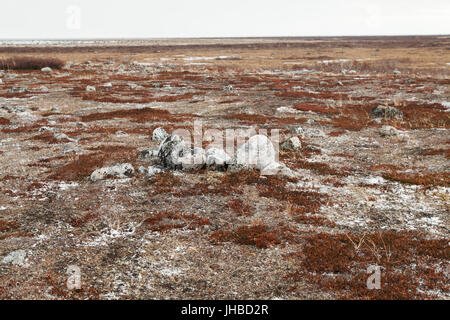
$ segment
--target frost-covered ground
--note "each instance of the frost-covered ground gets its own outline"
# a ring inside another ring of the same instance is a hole
[[[0,298],[87,299],[163,299],[186,298],[219,299],[300,299],[379,298],[384,299],[449,298],[449,120],[448,39],[379,38],[372,41],[343,39],[313,40],[205,40],[58,42],[0,42],[0,57],[12,57],[23,51],[29,55],[44,53],[65,60],[65,68],[47,73],[37,71],[0,71]],[[170,133],[181,128],[192,131],[194,120],[202,122],[204,130],[253,129],[279,130],[281,142],[297,136],[302,146],[293,150],[280,149],[279,160],[292,170],[293,176],[260,176],[258,171],[229,172],[206,169],[194,171],[167,171],[150,178],[136,169],[152,165],[138,154],[159,144],[151,139],[154,129],[161,127]],[[95,169],[119,163],[131,163],[137,172],[129,178],[89,181],[89,176]],[[382,288],[376,291],[366,289],[367,266],[380,265]],[[80,268],[82,289],[73,291],[66,286],[69,265]],[[394,107],[403,115],[399,118],[375,116],[371,111],[379,105]],[[81,48],[95,46],[91,51]]]

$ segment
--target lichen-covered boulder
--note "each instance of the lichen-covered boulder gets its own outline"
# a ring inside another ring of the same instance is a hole
[[[267,166],[275,161],[275,151],[274,147],[272,143],[268,137],[264,135],[256,135],[251,137],[248,141],[238,148],[236,153],[233,157],[230,162],[229,170],[234,171],[245,169],[255,169],[262,170]]]
[[[153,131],[152,137],[152,141],[153,140],[159,143],[163,142],[169,135],[163,128],[159,127]]]

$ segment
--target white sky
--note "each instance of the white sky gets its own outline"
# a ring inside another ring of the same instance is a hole
[[[128,0],[1,0],[0,9],[0,39],[119,38],[198,37],[296,36],[361,35],[445,34],[450,34],[450,0],[314,0],[310,1],[292,0]]]

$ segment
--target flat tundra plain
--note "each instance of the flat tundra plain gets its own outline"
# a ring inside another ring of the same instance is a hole
[[[48,70],[2,70],[0,78],[0,299],[450,299],[449,245],[450,36],[421,37],[275,38],[259,39],[194,39],[24,43],[0,42],[0,58],[30,57],[63,60],[65,66]],[[302,146],[280,149],[279,158],[294,174],[263,176],[256,170],[167,170],[150,177],[138,168],[151,165],[141,152],[159,146],[151,137],[158,126],[170,133],[177,129],[192,130],[194,121],[201,121],[204,129],[278,129],[281,142],[297,136]],[[123,178],[111,177],[93,182],[89,177],[94,170],[119,163],[130,163],[136,170],[134,175]],[[75,269],[81,282],[74,287],[69,284]]]

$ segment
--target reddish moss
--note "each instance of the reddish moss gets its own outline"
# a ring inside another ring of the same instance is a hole
[[[0,117],[0,125],[7,125],[11,124],[10,120],[3,117]]]
[[[215,243],[226,242],[231,241],[237,244],[244,245],[250,245],[255,246],[258,248],[267,248],[270,246],[280,244],[281,242],[279,234],[276,230],[272,230],[262,223],[258,223],[250,226],[242,226],[230,231],[226,230],[220,230],[213,233],[210,237],[211,241]]]
[[[445,276],[434,267],[437,263],[450,260],[450,250],[446,239],[427,239],[419,233],[402,231],[386,231],[381,233],[358,235],[349,235],[320,233],[305,237],[306,243],[302,251],[288,255],[292,258],[301,260],[298,271],[287,276],[295,281],[308,279],[323,289],[330,291],[345,299],[409,299],[433,297],[418,290],[433,290],[448,291],[449,287],[445,280]],[[365,284],[369,275],[366,268],[371,265],[377,265],[381,267],[381,290],[369,290]]]
[[[99,215],[96,213],[87,213],[81,217],[77,217],[72,219],[70,224],[71,224],[72,227],[81,227],[87,224],[98,217]]]

